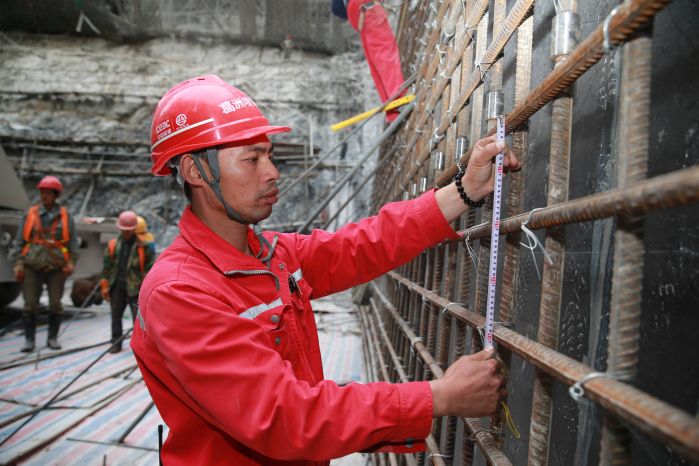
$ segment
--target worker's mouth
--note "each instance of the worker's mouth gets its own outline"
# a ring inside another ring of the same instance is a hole
[[[269,203],[270,205],[276,203],[278,199],[278,190],[276,187],[270,191],[262,196],[261,198],[265,203]]]

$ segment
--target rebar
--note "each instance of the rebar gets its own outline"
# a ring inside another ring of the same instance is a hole
[[[632,386],[612,377],[599,377],[588,381],[584,386],[585,396],[645,434],[662,442],[694,461],[699,461],[699,421],[687,413]],[[505,327],[496,324],[494,332],[495,341],[564,384],[572,385],[592,373],[594,369]],[[484,326],[485,318],[430,291],[393,272],[389,272],[387,276],[437,305],[475,329]]]

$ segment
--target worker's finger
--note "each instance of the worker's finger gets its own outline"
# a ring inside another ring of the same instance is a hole
[[[492,358],[494,354],[494,349],[492,348],[488,348],[474,354],[470,356],[471,359],[476,360],[487,360]]]
[[[504,160],[504,167],[506,171],[515,171],[520,169],[521,167],[519,160],[515,154],[508,147],[506,149]]]
[[[471,156],[474,160],[474,163],[478,166],[490,165],[492,158],[505,148],[505,144],[502,142],[490,141],[492,142],[485,142],[492,138],[486,138],[479,141],[473,151]]]

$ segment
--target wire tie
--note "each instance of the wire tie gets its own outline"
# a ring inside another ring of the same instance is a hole
[[[476,69],[479,71],[480,75],[480,80],[485,83],[485,79],[486,77],[488,80],[492,80],[491,79],[487,71],[483,66],[484,65],[490,65],[493,63],[486,63],[478,61],[475,61],[474,64]]]
[[[581,379],[568,388],[569,393],[572,399],[577,402],[581,401],[585,395],[585,391],[583,385],[590,380],[601,377],[606,377],[615,378],[611,374],[600,372],[591,372],[586,375]]]
[[[452,78],[446,74],[446,70],[443,70],[439,75],[439,77],[443,78],[448,80]]]
[[[447,305],[442,308],[441,313],[442,315],[446,315],[446,313],[448,310],[449,306],[454,305],[464,306],[463,305],[463,303],[457,302],[449,302]]]
[[[619,4],[613,9],[606,18],[603,24],[603,35],[604,41],[603,45],[606,53],[611,53],[617,46],[612,46],[611,41],[609,35],[609,24],[611,19],[618,11],[623,4]]]
[[[477,269],[478,266],[478,257],[471,245],[471,241],[468,235],[467,235],[465,240],[465,244],[469,255],[473,264]],[[461,172],[461,167],[459,162],[457,162],[457,166]]]
[[[534,252],[537,247],[543,251],[545,258],[550,265],[553,265],[553,261],[543,245],[535,234],[527,226],[531,219],[533,213],[537,211],[543,210],[543,208],[537,208],[530,211],[527,220],[521,224],[520,228],[526,235],[528,244],[521,243],[519,244],[530,250],[534,264],[535,270],[540,281],[541,279],[541,275],[539,271]]]
[[[438,132],[438,128],[436,128],[433,133],[433,138],[434,138],[436,143],[439,143],[445,137],[446,133],[440,135]]]
[[[505,416],[506,424],[508,428],[512,434],[516,439],[520,439],[521,435],[513,419],[509,408],[506,402],[503,400],[500,402]]]
[[[501,436],[504,434],[500,431],[483,427],[480,428],[475,430],[468,438],[471,441],[475,441],[478,434],[483,433],[481,432],[489,433],[494,436]]]

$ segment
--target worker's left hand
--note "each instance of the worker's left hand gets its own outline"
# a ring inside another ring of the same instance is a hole
[[[520,169],[520,162],[508,147],[502,143],[497,143],[495,134],[477,141],[473,148],[465,174],[462,179],[463,186],[467,195],[471,200],[476,201],[483,199],[494,190],[494,162],[493,158],[504,148],[505,152],[504,163],[504,167],[505,171],[511,171]]]
[[[64,275],[68,276],[72,274],[74,270],[74,265],[72,261],[67,261],[62,268],[62,271]]]

